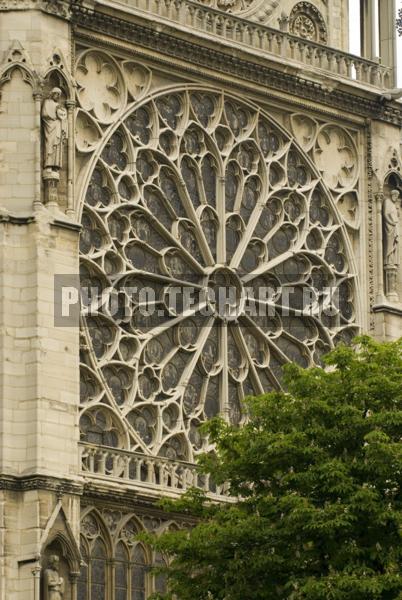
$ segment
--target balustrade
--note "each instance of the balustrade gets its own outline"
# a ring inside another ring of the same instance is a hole
[[[117,481],[129,486],[152,488],[164,492],[171,492],[178,494],[185,492],[189,487],[196,487],[203,490],[211,497],[224,497],[226,493],[225,486],[215,486],[208,475],[202,475],[194,464],[171,460],[161,457],[155,457],[133,452],[93,445],[86,443],[80,443],[82,474],[85,475],[108,478],[112,480]]]
[[[126,5],[157,16],[165,20],[233,42],[239,45],[255,49],[297,63],[301,63],[309,67],[329,72],[341,78],[351,79],[383,89],[393,87],[392,70],[384,65],[303,39],[286,32],[255,23],[232,14],[226,14],[216,9],[201,5],[191,0],[125,0]]]

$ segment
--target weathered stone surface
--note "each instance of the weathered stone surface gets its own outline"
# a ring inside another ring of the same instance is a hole
[[[311,366],[335,342],[362,330],[384,340],[402,336],[402,281],[399,261],[401,218],[390,232],[383,229],[385,200],[401,183],[400,133],[402,110],[394,92],[393,36],[387,13],[392,2],[381,2],[380,63],[374,55],[374,45],[366,35],[365,58],[348,55],[347,1],[168,1],[127,0],[119,2],[20,0],[0,0],[0,386],[0,600],[40,600],[42,575],[57,554],[64,585],[63,600],[85,600],[89,570],[91,553],[96,551],[108,582],[124,545],[127,563],[144,572],[147,594],[157,585],[146,568],[162,559],[135,542],[136,531],[187,526],[184,518],[171,519],[154,506],[160,495],[176,496],[189,485],[198,485],[222,500],[226,491],[197,476],[193,463],[204,446],[197,429],[202,421],[219,411],[234,422],[241,421],[241,396],[278,386],[282,363],[289,359]],[[177,310],[177,326],[149,332],[128,296],[128,286],[148,287],[158,292],[191,276],[201,287],[235,289],[234,302],[222,307],[208,299],[209,325],[197,314],[181,323],[182,309]],[[302,315],[296,303],[288,316],[278,313],[283,297],[270,298],[276,310],[270,321],[244,321],[248,287],[256,274],[297,290],[293,303],[305,292],[313,314]],[[66,281],[65,308],[71,308],[80,265],[83,282],[125,292],[126,314],[83,314],[81,320],[64,320],[60,282]],[[56,87],[65,135],[62,142],[44,133],[44,103]],[[342,292],[339,305],[322,291],[333,284]],[[325,304],[336,308],[333,320],[316,311]],[[392,235],[393,251],[386,260],[387,237]],[[366,15],[364,29],[371,32],[371,15]]]

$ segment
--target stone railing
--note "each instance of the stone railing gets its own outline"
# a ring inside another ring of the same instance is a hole
[[[120,0],[116,3],[140,11],[144,15],[159,17],[161,21],[175,23],[185,30],[189,29],[207,34],[230,44],[232,42],[253,49],[260,55],[266,54],[288,62],[294,62],[296,67],[302,65],[316,72],[321,70],[325,73],[375,86],[382,89],[393,87],[391,69],[372,61],[313,42],[305,40],[291,34],[238,17],[197,3],[190,0]],[[107,0],[98,0],[99,4],[108,4]]]
[[[184,492],[192,486],[204,490],[210,497],[225,498],[225,486],[215,486],[208,475],[202,475],[194,464],[171,460],[161,457],[155,457],[133,452],[85,443],[80,443],[82,475],[90,477],[117,482],[127,487],[133,487],[137,490],[144,490],[153,491],[159,494],[176,496]]]

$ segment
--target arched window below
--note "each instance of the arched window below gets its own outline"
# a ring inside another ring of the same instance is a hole
[[[84,517],[81,523],[81,553],[83,561],[77,583],[77,600],[147,600],[153,592],[163,593],[166,589],[166,577],[164,573],[151,574],[151,566],[166,566],[166,559],[159,553],[154,554],[137,539],[140,528],[136,520],[132,519],[125,522],[117,534],[109,535],[105,524],[95,512],[89,512]],[[111,543],[114,537],[115,544]]]
[[[116,548],[115,559],[115,600],[127,600],[128,590],[128,565],[129,567],[128,553],[125,546],[123,542],[119,542]]]
[[[167,578],[165,573],[161,572],[162,573],[155,573],[154,578],[154,591],[160,593],[166,593],[167,589]],[[154,566],[157,567],[163,567],[167,566],[167,562],[160,552],[155,553]]]
[[[88,600],[88,566],[89,562],[88,549],[85,541],[82,539],[80,548],[81,552],[82,559],[85,564],[81,565],[80,574],[78,578],[77,585],[77,600]]]
[[[99,537],[95,542],[91,553],[90,570],[91,591],[90,600],[106,600],[106,554],[105,547],[101,539]]]
[[[81,524],[81,529],[83,534],[81,538],[81,553],[84,564],[81,566],[80,573],[77,584],[77,600],[110,600],[107,593],[107,585],[109,573],[109,569],[107,561],[107,551],[103,533],[99,521],[93,514],[89,513],[84,518]]]
[[[133,549],[131,555],[131,600],[145,600],[146,596],[147,580],[147,574],[148,570],[145,550],[144,549],[141,544],[136,544]]]

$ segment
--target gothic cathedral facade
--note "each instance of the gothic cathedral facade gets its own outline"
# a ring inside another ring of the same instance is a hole
[[[137,540],[137,532],[187,527],[185,515],[165,515],[156,503],[161,496],[177,497],[190,486],[200,487],[218,501],[226,492],[196,470],[197,456],[209,446],[198,430],[203,421],[221,413],[231,423],[242,424],[242,398],[281,387],[282,366],[292,360],[306,367],[320,364],[321,356],[337,343],[347,343],[360,331],[384,340],[402,337],[401,209],[402,177],[401,137],[402,109],[396,78],[395,0],[381,0],[379,20],[373,0],[361,0],[360,21],[350,27],[347,0],[0,0],[0,260],[1,378],[0,419],[0,600],[144,600],[165,586],[165,579],[150,568],[167,560]],[[361,55],[349,54],[349,30],[361,40]]]

